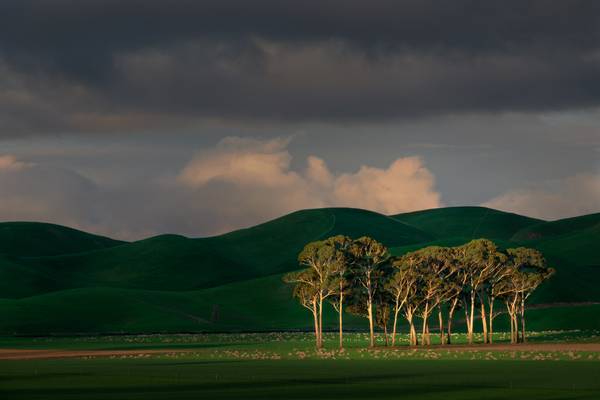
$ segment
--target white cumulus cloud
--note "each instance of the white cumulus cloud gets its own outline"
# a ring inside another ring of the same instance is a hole
[[[580,174],[532,188],[514,190],[501,195],[483,204],[485,206],[538,218],[551,220],[598,212],[600,212],[600,174]]]
[[[306,168],[299,173],[290,169],[292,157],[287,150],[288,140],[280,138],[262,141],[254,139],[228,138],[220,143],[215,150],[198,154],[183,170],[178,178],[182,184],[198,189],[212,185],[225,184],[229,193],[219,207],[230,208],[228,200],[234,201],[245,211],[245,215],[256,215],[257,219],[273,217],[302,208],[333,206],[344,206],[362,208],[388,214],[439,207],[441,202],[439,193],[435,189],[435,179],[419,157],[398,158],[386,168],[361,166],[357,172],[337,174],[331,172],[325,161],[315,156],[308,156]]]

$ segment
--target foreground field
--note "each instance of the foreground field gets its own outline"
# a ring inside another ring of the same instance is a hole
[[[4,399],[188,399],[199,398],[222,399],[327,399],[331,398],[474,399],[490,398],[499,399],[519,398],[538,399],[598,399],[600,395],[600,384],[597,379],[600,373],[600,362],[544,361],[510,361],[494,362],[482,360],[408,360],[404,361],[382,360],[307,360],[303,361],[279,360],[205,360],[194,357],[184,357],[176,359],[156,358],[114,360],[106,359],[82,360],[55,360],[47,361],[2,363],[2,395]]]
[[[435,346],[425,349],[413,349],[403,344],[394,349],[381,347],[371,350],[364,348],[367,337],[363,334],[348,334],[346,351],[335,350],[335,335],[328,333],[325,351],[314,351],[311,335],[298,333],[204,335],[163,335],[112,337],[52,338],[5,338],[0,341],[0,357],[34,349],[45,358],[0,360],[0,397],[4,399],[129,399],[256,398],[323,399],[327,398],[480,399],[484,398],[503,399],[525,398],[534,399],[600,399],[600,337],[597,332],[567,332],[539,332],[532,334],[530,344],[512,347],[502,342],[504,335],[498,334],[496,346],[464,346],[462,334],[454,337],[460,344],[452,348]]]

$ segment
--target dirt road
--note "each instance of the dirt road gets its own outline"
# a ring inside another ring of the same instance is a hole
[[[184,353],[198,351],[197,349],[184,349],[179,348],[175,349],[169,349],[125,350],[80,350],[42,349],[0,349],[0,360],[13,360],[36,359],[86,357],[99,357],[122,356],[133,356],[159,354]]]

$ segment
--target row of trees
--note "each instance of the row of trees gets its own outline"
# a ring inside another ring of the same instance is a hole
[[[481,323],[484,343],[492,343],[494,318],[500,313],[494,308],[497,302],[503,302],[511,324],[511,343],[526,341],[525,303],[537,287],[554,273],[538,250],[521,247],[501,251],[490,240],[478,239],[457,247],[428,247],[394,258],[384,245],[369,237],[363,237],[354,240],[345,236],[336,236],[307,244],[297,258],[304,269],[285,275],[284,281],[293,285],[293,296],[312,313],[317,347],[323,347],[323,304],[329,302],[339,315],[339,346],[343,349],[343,313],[347,312],[364,317],[369,321],[370,346],[375,346],[375,327],[383,329],[386,345],[395,345],[399,320],[403,317],[408,324],[411,345],[419,345],[416,319],[421,321],[420,332],[420,344],[431,345],[430,322],[436,313],[441,344],[451,344],[452,322],[457,311],[462,309],[465,317],[468,341],[473,344],[475,319],[477,312]]]

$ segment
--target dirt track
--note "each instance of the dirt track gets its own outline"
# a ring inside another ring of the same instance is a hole
[[[127,350],[63,350],[57,349],[53,350],[19,349],[0,349],[0,360],[16,360],[39,359],[64,358],[91,357],[130,356],[139,356],[157,354],[187,353],[198,351],[197,349],[186,349],[179,348],[175,349],[167,349]],[[425,351],[429,350],[438,351],[466,351],[497,352],[517,351],[528,352],[600,352],[600,343],[527,343],[515,345],[505,344],[481,345],[462,345],[419,347],[413,349]],[[392,351],[390,348],[381,347],[374,350],[387,351]],[[414,348],[404,347],[399,347],[395,350],[411,350]]]
[[[0,349],[0,360],[14,360],[37,359],[87,357],[133,356],[140,355],[175,353],[184,353],[197,351],[197,349],[179,349],[169,349],[125,350],[65,350],[57,349],[53,350],[21,349]]]

